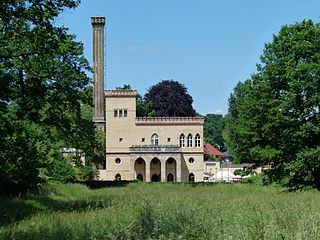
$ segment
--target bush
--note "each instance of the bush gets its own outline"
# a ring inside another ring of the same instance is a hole
[[[87,166],[80,166],[75,168],[76,175],[76,179],[79,181],[90,181],[96,179],[98,176],[97,170],[92,168],[93,167]]]
[[[249,176],[251,177],[241,179],[241,183],[250,184],[258,185],[260,186],[265,185],[267,184],[266,180],[266,176],[262,173],[260,174],[255,175],[253,176]]]
[[[71,181],[75,179],[75,170],[71,163],[60,154],[57,158],[52,160],[47,169],[48,175],[48,176],[50,179],[59,181],[63,183],[66,183]]]
[[[29,190],[35,189],[38,183],[42,182],[44,180],[40,174],[41,170],[45,168],[50,160],[52,152],[51,150],[55,147],[45,130],[42,127],[27,120],[17,120],[8,115],[6,116],[1,116],[3,121],[0,127],[1,132],[0,147],[1,151],[0,156],[0,174],[1,178],[0,185],[0,194],[13,195],[17,195],[26,193]]]

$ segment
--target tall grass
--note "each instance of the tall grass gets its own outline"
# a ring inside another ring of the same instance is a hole
[[[84,186],[76,184],[59,185],[54,187],[49,193],[26,200],[18,200],[0,199],[1,208],[0,233],[0,239],[320,239],[320,193],[316,191],[293,193],[288,193],[278,188],[237,185],[227,185],[219,184],[209,185],[169,184],[156,184],[134,183],[124,187],[91,190]]]

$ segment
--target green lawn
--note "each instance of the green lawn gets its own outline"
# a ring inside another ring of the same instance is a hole
[[[82,185],[72,184],[52,186],[49,192],[25,200],[0,198],[0,239],[224,239],[320,239],[320,192],[314,191],[290,193],[278,188],[240,185],[233,185],[215,184],[211,185],[165,184],[155,184],[133,183],[123,187],[119,187],[91,190]]]

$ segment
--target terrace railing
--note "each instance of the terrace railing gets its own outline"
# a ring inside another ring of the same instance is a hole
[[[177,145],[134,145],[129,148],[131,152],[180,152],[180,147]]]

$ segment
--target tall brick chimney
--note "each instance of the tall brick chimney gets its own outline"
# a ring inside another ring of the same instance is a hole
[[[93,97],[94,105],[93,120],[97,126],[104,129],[105,127],[105,120],[104,97],[104,35],[105,17],[91,17],[91,21],[93,29],[93,58],[94,80],[94,90]]]

